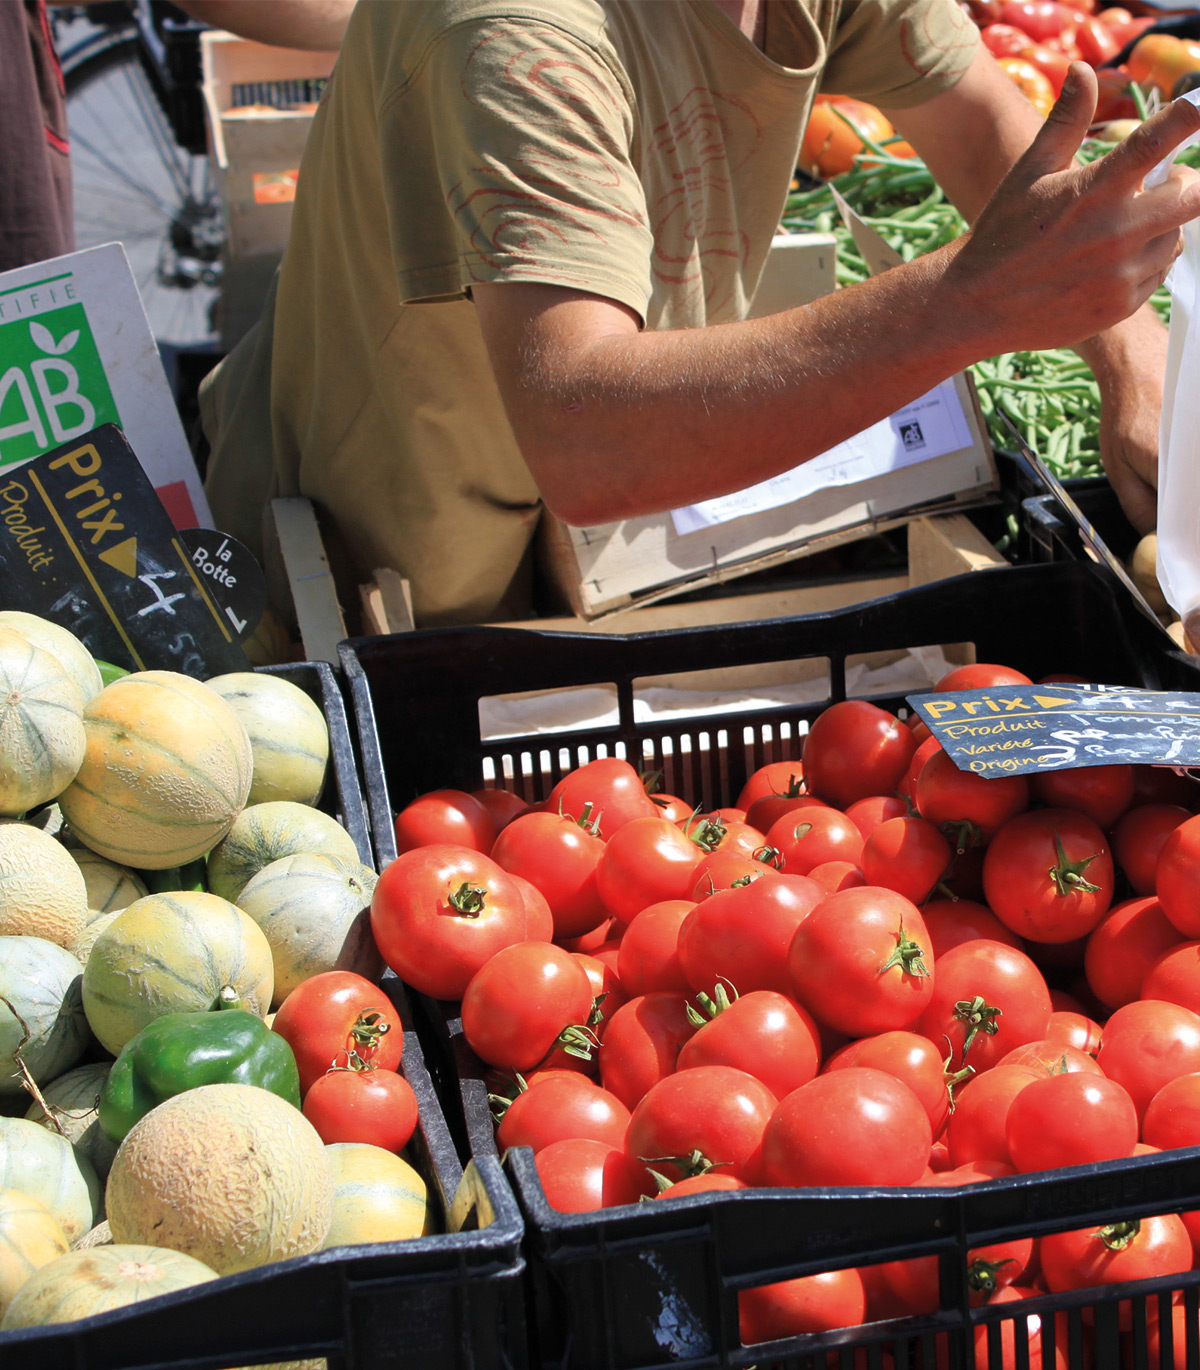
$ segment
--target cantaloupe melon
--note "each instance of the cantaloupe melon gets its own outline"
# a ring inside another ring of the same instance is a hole
[[[247,800],[252,776],[252,757],[244,726],[227,703],[202,684],[174,671],[148,671],[127,675],[108,686],[87,705],[83,717],[87,749],[76,778],[58,800],[74,834],[90,848],[111,861],[141,869],[161,869],[186,863],[210,850],[225,834]]]
[[[84,1064],[66,1072],[42,1087],[42,1097],[53,1113],[53,1120],[47,1114],[40,1103],[36,1101],[26,1110],[25,1117],[45,1127],[61,1131],[73,1145],[93,1166],[101,1179],[107,1176],[117,1147],[99,1125],[99,1097],[112,1065],[107,1061]]]
[[[41,1201],[13,1189],[0,1189],[0,1316],[4,1313],[19,1289],[36,1270],[69,1250],[69,1243],[58,1222]]]
[[[84,703],[80,691],[57,659],[11,628],[0,628],[0,814],[17,815],[56,798],[74,779],[85,757],[86,737],[82,714]]]
[[[269,1010],[273,985],[272,954],[264,934],[246,914],[223,898],[203,892],[187,891],[146,896],[121,912],[97,938],[83,972],[83,1005],[93,1032],[102,1045],[114,1055],[149,1022],[166,1013],[202,1011],[215,1007],[231,988],[234,1002],[262,1016]]]
[[[76,1152],[66,1138],[27,1119],[0,1117],[0,1188],[10,1188],[31,1195],[41,1201],[55,1217],[70,1243],[92,1228],[102,1213],[102,1193],[98,1178],[92,1166]]]
[[[250,879],[269,864],[286,856],[304,853],[319,854],[358,864],[359,856],[353,838],[337,820],[316,809],[291,801],[274,801],[247,807],[234,822],[228,834],[210,853],[207,864],[208,888],[235,903]]]
[[[68,947],[88,922],[87,888],[81,870],[61,843],[36,828],[20,823],[0,825],[0,935],[18,935],[40,937]]]
[[[253,780],[247,804],[287,799],[308,805],[315,804],[323,788],[330,744],[328,728],[320,707],[298,686],[283,677],[259,672],[233,672],[209,679],[205,683],[227,701],[242,720],[250,740],[253,757]]]
[[[74,1243],[72,1249],[77,1250],[90,1249],[97,1246],[112,1245],[112,1239],[111,1230],[106,1219],[97,1224]]]
[[[409,1163],[393,1152],[365,1143],[334,1143],[326,1146],[334,1186],[332,1223],[324,1244],[325,1249],[346,1245],[407,1240],[438,1230],[425,1183]]]
[[[34,614],[18,610],[2,610],[0,614],[0,627],[16,631],[33,644],[57,659],[67,675],[74,681],[80,691],[81,705],[85,705],[104,687],[100,669],[88,648],[75,634],[63,626]]]
[[[271,947],[275,972],[274,1003],[276,1007],[299,983],[313,975],[333,969],[353,971],[370,979],[377,978],[384,966],[375,944],[370,923],[371,896],[378,878],[369,867],[324,856],[305,853],[281,858],[262,869],[249,881],[239,895],[238,906],[260,926]]]
[[[26,1281],[9,1306],[0,1325],[2,1331],[56,1324],[89,1317],[216,1279],[216,1273],[198,1260],[178,1252],[147,1244],[113,1244],[72,1251],[42,1266]]]
[[[144,881],[129,868],[107,860],[87,847],[77,843],[66,842],[65,846],[82,873],[87,893],[88,921],[101,914],[121,911],[136,900],[146,896],[149,891]]]
[[[149,1240],[195,1256],[223,1275],[319,1250],[330,1227],[333,1186],[324,1148],[315,1129],[298,1109],[266,1090],[239,1084],[214,1084],[188,1090],[155,1107],[134,1126],[120,1146],[107,1183],[108,1220],[116,1242]]]
[[[100,914],[90,920],[79,935],[70,945],[69,950],[85,967],[90,955],[91,951],[102,932],[118,917],[122,911]]]
[[[12,935],[0,937],[0,1000],[0,1032],[0,1098],[27,1098],[17,1071],[16,1054],[19,1048],[22,1061],[39,1087],[76,1065],[92,1038],[83,1011],[81,993],[83,966],[68,950],[44,939]]]

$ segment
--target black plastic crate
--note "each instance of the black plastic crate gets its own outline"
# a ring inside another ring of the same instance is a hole
[[[747,775],[764,762],[798,754],[804,723],[831,702],[846,697],[847,661],[858,654],[969,642],[977,658],[1015,666],[1034,678],[1065,669],[1099,682],[1165,689],[1200,688],[1200,665],[1174,650],[1105,568],[1080,561],[1053,561],[974,573],[827,614],[622,637],[485,628],[420,632],[344,643],[343,663],[358,727],[367,796],[380,868],[395,857],[393,812],[420,792],[441,787],[476,788],[490,773],[537,799],[568,769],[596,755],[623,754],[642,768],[664,770],[663,787],[711,807],[732,801]],[[962,1191],[764,1190],[669,1200],[575,1216],[548,1207],[529,1151],[516,1148],[505,1160],[525,1221],[536,1362],[595,1370],[648,1370],[652,1367],[773,1364],[824,1367],[829,1351],[841,1348],[831,1365],[968,1367],[975,1321],[1007,1321],[1020,1328],[1033,1305],[970,1312],[965,1284],[965,1251],[1006,1237],[1199,1205],[1200,1156],[1193,1152],[993,1182]],[[943,1310],[933,1317],[748,1348],[739,1341],[736,1306],[737,1290],[822,1269],[922,1254],[941,1255]],[[639,679],[708,668],[815,658],[827,662],[827,679],[818,699],[802,707],[769,707],[725,717],[639,721],[633,705]],[[576,731],[492,740],[480,736],[479,700],[489,695],[599,684],[616,692],[617,721]],[[496,1151],[482,1072],[462,1037],[455,1007],[418,998],[426,1013],[427,1047],[447,1111],[472,1155],[491,1159]],[[1145,1364],[1145,1303],[1138,1354],[1114,1336],[1121,1290],[1049,1297],[1038,1307],[1068,1310],[1070,1367]],[[1164,1282],[1172,1291],[1194,1286],[1199,1275]],[[1089,1321],[1103,1334],[1084,1357]],[[876,702],[895,707],[902,698],[875,695]]]
[[[425,1180],[446,1231],[410,1241],[338,1248],[230,1276],[202,1286],[75,1323],[0,1334],[0,1365],[6,1370],[212,1370],[325,1356],[331,1370],[385,1370],[390,1366],[453,1370],[518,1370],[527,1363],[520,1214],[494,1154],[464,1168],[429,1073],[403,984],[388,972],[380,982],[398,1010],[406,1034],[401,1070],[417,1095],[419,1123],[408,1157]],[[353,837],[363,864],[374,865],[366,808],[343,697],[329,663],[309,662],[258,668],[301,687],[322,709],[330,734],[330,758],[319,808],[337,818]]]
[[[82,1321],[0,1334],[0,1364],[7,1370],[221,1370],[327,1356],[330,1370],[385,1370],[392,1366],[428,1370],[519,1370],[527,1363],[520,1215],[495,1157],[482,1157],[464,1174],[409,1019],[402,986],[391,976],[382,983],[400,1007],[407,1032],[401,1070],[417,1094],[420,1125],[409,1150],[444,1221],[465,1229],[399,1242],[342,1247],[265,1266]]]

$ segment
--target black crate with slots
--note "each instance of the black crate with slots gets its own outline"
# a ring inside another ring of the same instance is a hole
[[[437,1226],[434,1234],[405,1241],[341,1247],[255,1269],[74,1323],[0,1333],[0,1366],[8,1370],[218,1370],[324,1357],[329,1370],[422,1370],[521,1370],[527,1360],[521,1215],[494,1154],[464,1167],[427,1068],[404,986],[388,972],[380,982],[398,1011],[405,1034],[401,1071],[417,1095],[419,1126],[406,1154],[427,1185]],[[343,698],[332,668],[323,661],[259,668],[299,686],[322,708],[330,734],[330,768],[318,805],[349,830],[364,864],[373,864],[366,808]]]
[[[855,666],[893,663],[913,649],[970,645],[975,659],[1010,664],[1035,678],[1065,670],[1097,682],[1160,689],[1200,689],[1200,667],[1169,644],[1103,567],[1065,560],[976,572],[826,614],[620,637],[501,629],[434,630],[344,643],[343,662],[359,731],[367,795],[380,868],[395,857],[392,815],[419,792],[450,786],[469,790],[494,779],[538,799],[570,768],[597,755],[625,755],[642,769],[663,771],[662,786],[708,808],[732,802],[748,774],[765,762],[797,755],[806,721],[834,700],[861,694],[891,708],[932,681],[882,687],[854,681]],[[1033,1304],[972,1310],[965,1280],[967,1251],[1005,1238],[1192,1207],[1200,1195],[1200,1157],[1194,1151],[996,1181],[958,1191],[755,1190],[568,1215],[547,1206],[529,1150],[517,1148],[505,1160],[526,1222],[535,1363],[598,1370],[648,1370],[652,1367],[729,1365],[969,1367],[975,1338],[1014,1338],[1024,1349],[1005,1353],[1004,1366],[1037,1365],[1037,1348],[1025,1347],[1026,1315],[1041,1315],[1043,1363],[1085,1366],[1149,1365],[1146,1346],[1159,1306],[1183,1290],[1194,1312],[1196,1275],[1164,1280],[1124,1308],[1133,1330],[1118,1337],[1121,1289],[1049,1296]],[[738,1337],[737,1291],[792,1276],[919,1255],[940,1256],[942,1308],[928,1317],[747,1348]],[[767,666],[776,680],[782,662],[789,677],[811,681],[804,703],[753,705],[734,715],[656,718],[638,711],[647,686],[693,673]],[[456,1007],[419,998],[442,1097],[472,1155],[491,1158],[496,1148],[482,1070],[463,1040]],[[481,723],[481,699],[597,688],[611,696],[611,717],[581,728],[488,737]],[[1065,1359],[1055,1361],[1056,1328]],[[1001,1364],[999,1341],[988,1364]]]

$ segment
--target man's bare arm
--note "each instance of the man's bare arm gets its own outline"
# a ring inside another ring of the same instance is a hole
[[[1075,68],[1076,95],[1062,100],[1031,146],[988,203],[985,189],[978,191],[979,220],[973,233],[934,253],[804,307],[761,319],[688,331],[641,331],[633,313],[604,298],[547,286],[518,284],[476,286],[473,293],[486,345],[517,440],[551,510],[569,522],[584,524],[653,512],[739,489],[806,460],[883,417],[974,360],[1003,351],[1079,344],[1132,315],[1157,285],[1179,248],[1178,225],[1200,212],[1200,177],[1182,171],[1154,191],[1140,193],[1141,179],[1159,159],[1200,124],[1196,110],[1174,105],[1100,163],[1080,168],[1072,161],[1094,109],[1095,77],[1084,67]],[[969,177],[951,193],[970,198]],[[939,168],[953,183],[954,169]]]
[[[281,47],[322,51],[335,51],[340,48],[343,34],[355,0],[175,0],[178,6],[194,18],[247,39]]]

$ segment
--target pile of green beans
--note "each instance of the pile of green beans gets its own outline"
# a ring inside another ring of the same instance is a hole
[[[1011,353],[980,361],[971,368],[990,436],[996,447],[1011,447],[1013,438],[1000,413],[1005,412],[1029,445],[1062,478],[1100,474],[1098,385],[1088,365],[1069,348],[1043,351]],[[886,146],[868,144],[869,154],[835,182],[838,190],[856,211],[907,261],[948,243],[966,230],[966,223],[920,160],[889,157]],[[787,231],[832,233],[838,238],[837,285],[854,285],[870,273],[841,218],[827,184],[795,188],[788,197],[781,225]],[[1111,149],[1109,144],[1087,139],[1081,150],[1080,159],[1091,161]],[[1165,322],[1169,315],[1170,293],[1160,288],[1152,300]],[[1199,147],[1180,159],[1200,166]]]

